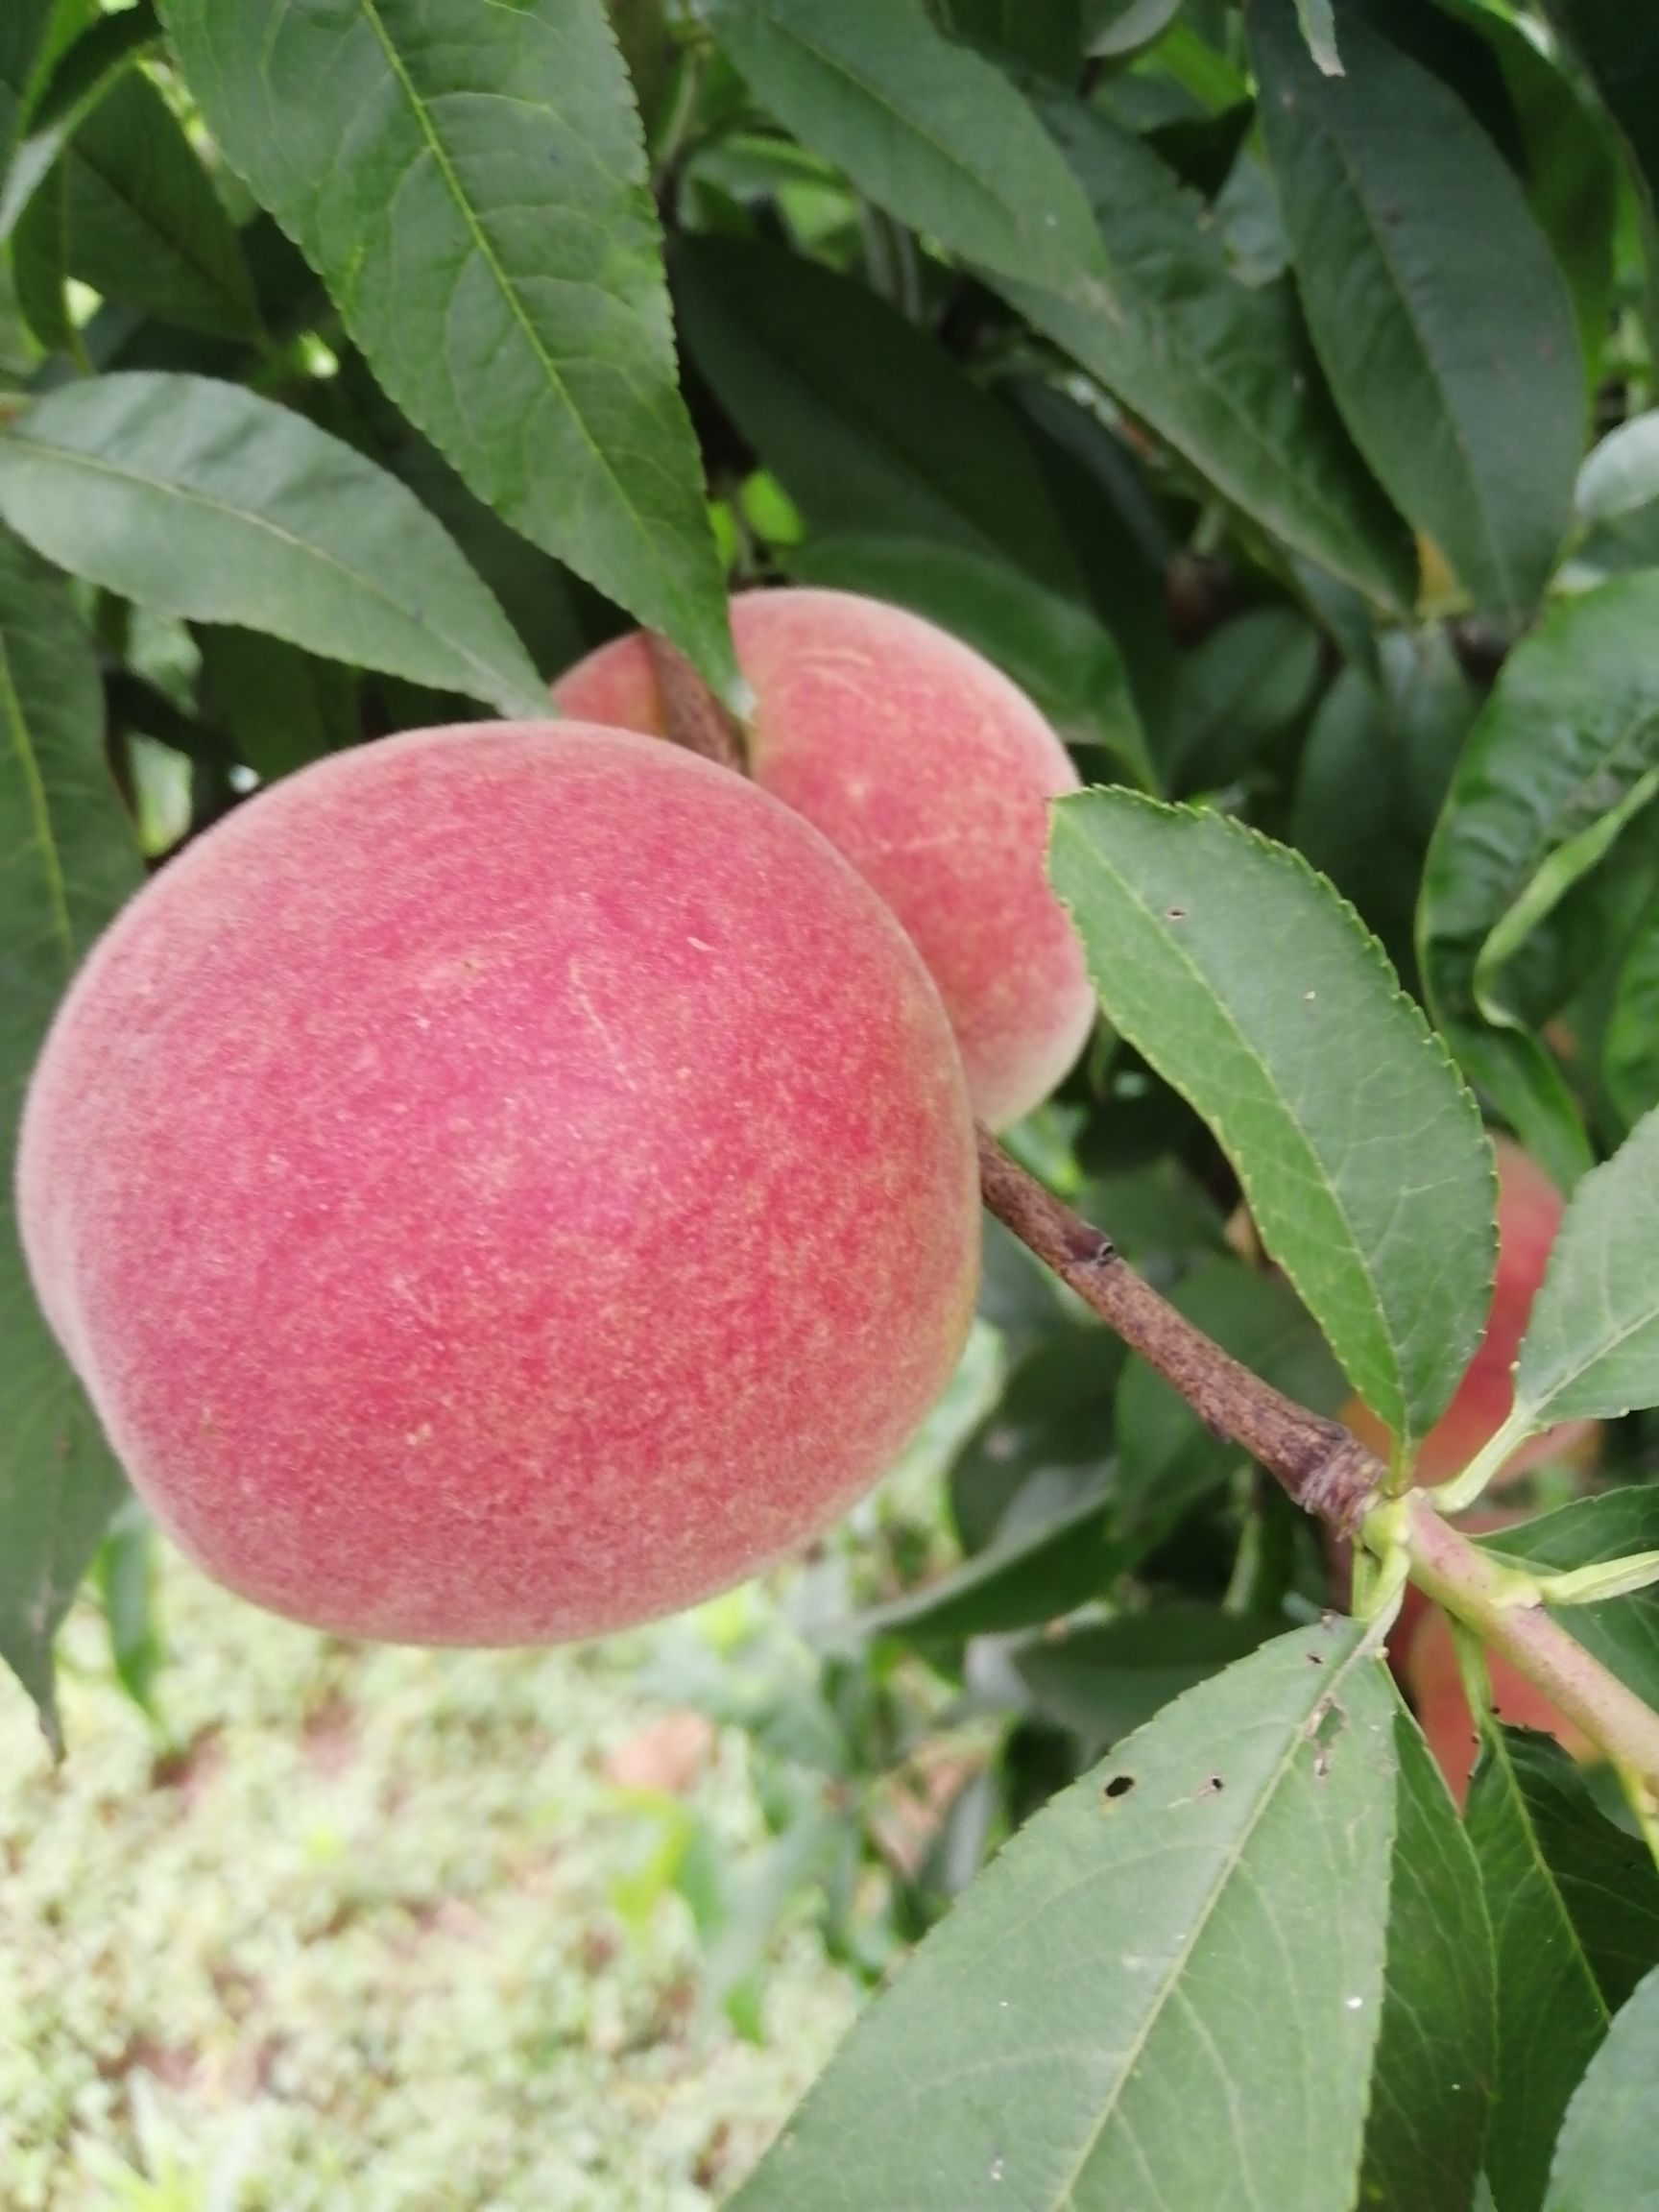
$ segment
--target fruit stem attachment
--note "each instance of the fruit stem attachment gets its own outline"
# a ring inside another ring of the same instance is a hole
[[[1353,1531],[1383,1490],[1386,1469],[1347,1429],[1292,1402],[1233,1358],[1133,1271],[1104,1234],[1082,1219],[1014,1161],[993,1136],[981,1129],[978,1134],[981,1195],[986,1208],[1188,1401],[1214,1432],[1240,1445],[1276,1478],[1298,1504],[1345,1534]]]
[[[740,774],[748,774],[748,759],[742,730],[684,654],[661,635],[646,633],[646,646],[660,696],[664,732],[671,741]]]

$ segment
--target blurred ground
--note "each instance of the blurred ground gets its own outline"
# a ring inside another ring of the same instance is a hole
[[[684,1903],[639,1874],[667,1792],[681,1795],[740,1851],[760,1832],[741,1736],[664,1715],[633,1686],[642,1642],[547,1654],[457,1654],[349,1647],[252,1612],[168,1557],[159,1600],[171,1660],[159,1682],[159,1737],[109,1678],[103,1626],[88,1608],[66,1637],[63,1697],[70,1759],[54,1773],[24,1697],[0,1685],[0,2205],[4,2212],[695,2212],[725,2198],[825,2059],[852,2015],[851,1990],[805,1931],[784,1938],[765,1988],[763,2042],[746,2043],[699,2001],[696,1943]]]

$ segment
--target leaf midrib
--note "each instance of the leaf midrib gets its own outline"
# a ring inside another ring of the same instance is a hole
[[[255,510],[237,507],[180,480],[166,480],[124,468],[103,455],[25,434],[14,434],[10,443],[56,461],[128,484],[162,499],[173,498],[272,537],[290,550],[330,568],[380,604],[402,627],[419,632],[419,626],[407,610],[386,592],[366,571],[353,567],[319,542],[301,536]],[[499,677],[475,651],[434,622],[431,631],[473,669],[490,678],[490,687],[479,695],[493,701],[496,695]]]
[[[16,687],[4,632],[0,630],[0,704],[21,773],[31,823],[31,839],[43,862],[55,937],[60,948],[65,981],[73,972],[77,955],[65,877],[54,833],[44,781]]]
[[[429,105],[421,96],[381,17],[378,0],[359,0],[364,12],[474,246],[551,386],[563,403],[599,470],[610,485],[672,605],[683,604],[674,577],[659,551],[653,532],[645,528],[602,443],[596,439],[487,234],[437,129]]]
[[[1075,2191],[1116,2113],[1140,2059],[1163,2017],[1166,2007],[1180,1991],[1181,1978],[1238,1868],[1249,1846],[1307,1742],[1306,1732],[1311,1713],[1334,1702],[1337,1691],[1358,1667],[1373,1660],[1366,1639],[1360,1637],[1346,1660],[1322,1679],[1321,1695],[1291,1732],[1286,1748],[1264,1781],[1249,1817],[1226,1858],[1210,1895],[1188,1936],[1165,1973],[1142,2025],[1123,2053],[1110,2095],[1061,2185],[1051,2212],[1063,2212],[1075,2201]],[[1348,1755],[1358,1755],[1357,1742]]]
[[[1407,1430],[1414,1429],[1392,1328],[1370,1273],[1349,1214],[1298,1116],[1273,1080],[1268,1063],[1237,1022],[1231,1011],[1216,995],[1213,983],[1185,946],[1166,935],[1160,940],[1168,945],[1199,985],[1226,1027],[1266,1081],[1270,1097],[1278,1102],[1286,1120],[1297,1135],[1348,1236],[1349,1246],[1395,1371],[1395,1382]],[[1118,883],[1122,893],[1155,929],[1156,917],[1127,879],[1079,833],[1081,849]],[[1281,1256],[1280,1263],[1310,1310],[1314,1310],[1296,1267]],[[1252,1179],[1238,1166],[1240,1182],[1253,1205]],[[1197,1111],[1196,1101],[1178,1084],[1174,1086]],[[1218,1138],[1224,1137],[1220,1121],[1211,1121]]]

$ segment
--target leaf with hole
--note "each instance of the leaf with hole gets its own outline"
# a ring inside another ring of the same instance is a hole
[[[1338,1622],[1279,1638],[1177,1700],[1022,1828],[857,2026],[734,2204],[735,2212],[949,2212],[1006,2201],[1033,2212],[1130,2205],[1271,2205],[1275,2212],[1349,2212],[1358,2181],[1370,2073],[1382,2008],[1385,1918],[1396,1780],[1390,1691],[1355,1625]]]

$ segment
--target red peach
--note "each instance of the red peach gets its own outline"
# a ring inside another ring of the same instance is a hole
[[[831,847],[790,808],[702,758],[619,732],[552,723],[421,732],[330,758],[255,797],[153,879],[95,949],[59,1016],[31,1086],[19,1155],[21,1229],[40,1298],[133,1481],[163,1526],[211,1574],[258,1603],[338,1632],[400,1640],[495,1645],[586,1636],[683,1606],[784,1554],[844,1509],[892,1460],[950,1375],[974,1305],[979,1219],[973,1132],[957,1057],[936,993],[902,930]]]
[[[822,830],[896,913],[932,972],[957,1037],[976,1115],[1000,1128],[1043,1101],[1075,1060],[1093,1023],[1094,1003],[1077,939],[1045,874],[1049,801],[1079,786],[1062,742],[1024,694],[975,651],[917,614],[855,595],[811,588],[742,594],[731,612],[740,663],[757,698],[750,759],[754,779]],[[588,720],[662,735],[661,704],[642,637],[616,639],[570,670],[553,689],[561,710]]]
[[[1506,1420],[1513,1405],[1513,1368],[1564,1211],[1564,1199],[1543,1169],[1513,1142],[1502,1138],[1495,1142],[1499,1175],[1497,1272],[1486,1334],[1445,1413],[1425,1439],[1416,1463],[1417,1479],[1428,1484],[1451,1479],[1473,1459]],[[1528,1441],[1505,1463],[1500,1480],[1511,1480],[1537,1465],[1593,1452],[1597,1430],[1593,1422],[1560,1425]],[[1385,1457],[1391,1441],[1387,1431],[1358,1398],[1350,1403],[1342,1418],[1368,1444]]]
[[[1465,1803],[1478,1746],[1474,1719],[1459,1673],[1451,1624],[1443,1612],[1431,1607],[1421,1620],[1405,1651],[1401,1671],[1424,1733],[1459,1808]],[[1590,1740],[1505,1658],[1490,1650],[1486,1654],[1496,1714],[1503,1721],[1551,1733],[1576,1761],[1596,1755]]]

